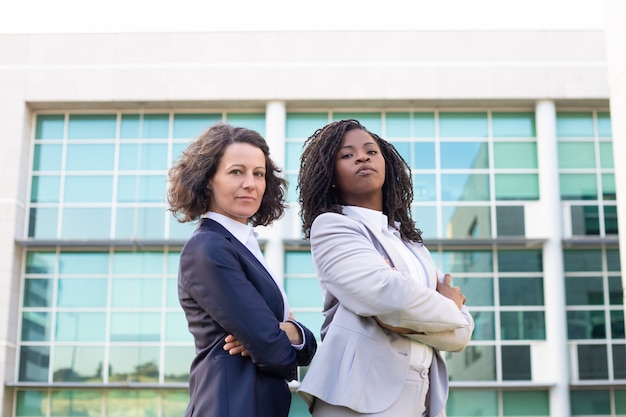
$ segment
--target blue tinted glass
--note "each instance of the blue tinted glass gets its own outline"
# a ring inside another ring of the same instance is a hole
[[[595,147],[593,142],[558,142],[559,168],[595,168]]]
[[[131,382],[154,383],[158,382],[159,368],[159,347],[144,346],[111,346],[110,351],[110,361],[109,382]],[[141,402],[142,406],[134,408],[139,396],[149,395],[152,391],[125,389],[127,390],[107,390],[106,402],[107,406],[107,416],[122,416],[130,409],[141,409],[145,416],[158,416],[158,411],[152,410],[159,404],[155,398],[145,399]]]
[[[286,177],[287,183],[288,181],[288,186],[286,196],[286,201],[289,202],[296,202],[298,197],[297,184],[298,174],[287,174]]]
[[[48,279],[25,279],[24,284],[24,288],[23,307],[50,307],[52,303],[53,288],[54,284],[52,280]]]
[[[413,113],[413,137],[420,138],[435,138],[435,126],[434,113]]]
[[[144,114],[143,119],[143,123],[141,131],[141,138],[149,138],[151,139],[156,138],[166,139],[169,135],[169,114]]]
[[[132,139],[140,137],[140,114],[124,114],[121,116],[120,137],[122,139]]]
[[[501,321],[501,336],[502,340],[545,340],[545,319],[543,311],[504,311],[500,313]]]
[[[63,239],[78,239],[82,240],[89,239],[110,239],[111,211],[109,208],[65,208],[63,212],[62,229],[61,235]]]
[[[468,305],[475,306],[494,306],[494,281],[492,277],[487,278],[473,277],[467,278],[453,277],[453,285],[460,286],[463,292],[466,296],[468,300]]]
[[[480,237],[485,238],[491,237],[491,223],[490,208],[483,206],[444,206],[442,209],[442,227],[441,236],[448,238],[476,238]]]
[[[439,237],[437,230],[437,212],[436,207],[430,206],[413,206],[412,209],[412,214],[416,224],[417,228],[421,230],[423,238],[432,238]]]
[[[413,155],[414,155],[411,167],[414,169],[434,169],[436,164],[435,151],[435,146],[434,142],[416,142],[412,144],[413,146]]]
[[[22,346],[20,350],[19,381],[30,382],[44,382],[48,381],[48,375],[50,355],[50,348],[45,346]]]
[[[285,262],[284,266],[285,270],[285,274],[315,274],[315,270],[312,259],[311,253],[308,251],[285,251]]]
[[[104,347],[76,346],[56,346],[54,355],[53,376],[53,382],[96,383],[102,383],[103,379],[102,370],[102,364],[104,360]],[[56,415],[63,408],[60,403],[70,404],[67,416],[74,416],[80,412],[84,412],[83,416],[88,415],[102,415],[101,406],[102,400],[100,391],[86,391],[76,392],[68,395],[67,401],[61,400],[58,395],[68,391],[55,391],[52,395],[54,406],[52,416]]]
[[[473,311],[471,313],[475,323],[475,328],[472,334],[472,340],[474,341],[495,340],[495,314],[491,311]],[[474,305],[471,298],[468,297],[468,305]],[[465,288],[463,288],[463,293],[467,296]]]
[[[67,153],[66,170],[83,170],[88,171],[105,170],[109,171],[113,170],[114,166],[115,146],[103,144],[76,144],[67,146]]]
[[[52,252],[28,252],[26,256],[26,265],[25,272],[28,274],[51,274],[55,272],[56,268],[56,253]]]
[[[595,389],[591,390],[570,390],[570,401],[572,413],[572,416],[584,416],[611,415],[611,402],[609,390],[600,390]]]
[[[285,164],[285,169],[290,170],[298,170],[300,165],[300,158],[303,147],[303,142],[288,142],[285,144],[286,150],[285,160],[286,166]]]
[[[321,339],[320,335],[320,331],[323,321],[324,321],[324,317],[321,311],[317,312],[302,311],[298,311],[295,309],[294,313],[296,320],[304,324],[307,328],[311,330],[315,336],[318,342],[318,344]]]
[[[94,313],[81,311],[80,313],[76,312],[59,312],[57,316],[55,340],[63,342],[75,341],[86,342],[101,342],[105,341],[106,318],[106,313]]]
[[[33,171],[57,171],[61,169],[62,157],[62,145],[46,145],[36,144],[34,148],[33,163]]]
[[[184,150],[189,146],[189,143],[174,143],[172,146],[172,161],[177,161],[177,160],[181,155]]]
[[[222,120],[222,115],[218,113],[213,114],[174,114],[173,138],[195,138],[199,136],[209,127]]]
[[[600,164],[601,168],[614,168],[613,146],[611,142],[599,142],[600,158]]]
[[[385,121],[386,123],[386,138],[411,138],[411,122],[410,115],[407,111],[406,113],[387,113]]]
[[[46,341],[50,340],[51,334],[51,315],[47,312],[23,312],[22,318],[21,341]]]
[[[59,260],[59,274],[107,274],[109,270],[109,252],[61,252]]]
[[[447,404],[446,410],[449,417],[481,416],[499,416],[498,405],[498,394],[496,390],[451,390]]]
[[[525,277],[525,278],[506,277],[499,279],[499,285],[500,305],[513,306],[527,305],[540,306],[544,304],[543,289],[543,282],[542,278]]]
[[[539,200],[539,179],[537,174],[495,174],[495,186],[496,200],[500,201],[507,200]]]
[[[167,169],[167,165],[168,157],[166,144],[120,144],[119,170],[163,170]]]
[[[308,307],[317,307],[321,310],[323,306],[323,297],[319,281],[315,278],[285,278],[285,290],[291,307],[297,308]]]
[[[309,138],[316,130],[321,128],[329,122],[329,118],[327,113],[287,113],[286,118],[286,138]]]
[[[436,201],[436,176],[433,174],[413,174],[413,183],[414,201]]]
[[[32,176],[31,195],[30,201],[36,203],[54,203],[59,201],[60,183],[60,177],[56,176]]]
[[[68,138],[71,139],[114,139],[116,135],[116,115],[70,115],[69,119]]]
[[[64,133],[64,115],[38,115],[36,122],[35,139],[63,139]]]
[[[65,180],[64,195],[64,201],[72,203],[79,202],[112,202],[113,178],[109,176],[66,176]]]
[[[503,169],[512,168],[532,169],[538,167],[537,147],[535,142],[495,142],[493,146],[494,152],[494,167]]]
[[[106,307],[107,303],[107,280],[104,278],[88,278],[84,279],[76,278],[63,278],[59,280],[57,302],[57,307],[76,308],[83,308]]]
[[[114,342],[127,341],[135,341],[139,342],[156,341],[160,341],[161,325],[161,313],[145,313],[140,312],[130,313],[119,313],[113,312],[111,315],[111,325],[110,340]]]
[[[463,137],[467,137],[484,138],[488,136],[488,127],[487,114],[482,112],[441,112],[439,115],[440,137],[448,138]]]
[[[407,163],[412,168],[413,168],[413,164],[411,160],[411,143],[406,141],[394,141],[390,142],[397,151]]]
[[[557,137],[594,137],[594,132],[592,112],[557,112]]]
[[[535,117],[534,113],[493,112],[492,117],[492,121],[493,137],[535,137],[536,133],[535,126]]]
[[[606,112],[597,112],[598,133],[599,137],[612,137],[612,129],[611,124],[610,113]]]
[[[16,399],[16,417],[44,417],[48,415],[47,411],[48,409],[47,391],[43,390],[42,391],[34,390],[30,390],[26,391],[18,391]]]
[[[585,250],[564,250],[563,253],[564,268],[566,272],[574,272],[591,271],[602,272],[602,252],[598,250],[587,249]]]
[[[29,214],[29,227],[28,236],[40,239],[49,239],[56,238],[57,236],[58,208],[31,208]]]
[[[167,219],[169,223],[169,238],[175,240],[186,240],[191,236],[197,225],[197,223],[195,222],[180,223],[172,216],[168,214]]]
[[[152,307],[156,308],[161,306],[162,280],[150,278],[124,278],[112,279],[112,290],[111,307],[148,308]]]
[[[120,175],[118,179],[118,191],[117,202],[164,202],[165,200],[167,181],[166,177],[159,175]]]
[[[180,308],[178,296],[178,282],[177,278],[168,278],[166,285],[167,286],[166,293],[166,307],[171,308]]]
[[[184,313],[182,311],[178,312],[167,312],[165,318],[165,340],[169,342],[189,342],[193,340],[193,338],[189,331]]]
[[[117,208],[116,230],[115,235],[117,239],[131,239],[135,238],[142,239],[163,239],[165,231],[166,212],[163,208],[141,207],[133,208]]]
[[[488,145],[484,142],[443,142],[440,144],[441,158],[441,168],[446,169],[479,169],[488,168],[489,162]]]
[[[178,272],[180,257],[180,251],[170,250],[170,251],[167,255],[167,274],[172,275],[176,275]]]
[[[493,253],[490,251],[484,251],[444,251],[441,256],[442,264],[441,269],[447,273],[462,272],[493,272]]]
[[[488,201],[490,197],[489,184],[489,176],[486,174],[444,174],[441,176],[442,196],[442,201]]]
[[[561,198],[564,200],[597,200],[598,196],[596,177],[594,174],[560,174],[560,188]]]
[[[265,113],[228,113],[226,119],[227,123],[237,127],[244,127],[258,132],[261,136],[265,137],[266,133],[265,118]]]
[[[152,274],[161,275],[164,267],[164,256],[163,252],[115,252],[113,258],[113,274]]]
[[[549,391],[503,391],[503,404],[504,416],[550,416],[550,408]]]
[[[543,261],[542,252],[539,250],[500,250],[498,253],[498,264],[500,272],[543,272]]]
[[[359,121],[367,130],[380,136],[382,135],[382,114],[377,112],[338,112],[333,114],[333,121],[336,121],[346,119],[355,119]]]

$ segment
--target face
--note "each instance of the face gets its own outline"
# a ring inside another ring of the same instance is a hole
[[[377,210],[382,210],[382,189],[385,179],[385,161],[375,140],[368,132],[360,129],[354,129],[347,132],[342,139],[335,161],[335,175],[334,182],[342,199],[349,205],[354,205]]]
[[[222,157],[215,174],[208,184],[212,194],[212,202],[210,210],[221,214],[246,224],[250,218],[259,210],[266,186],[265,176],[266,172],[265,165],[266,161],[262,150],[255,146],[244,143],[234,143],[227,147]]]

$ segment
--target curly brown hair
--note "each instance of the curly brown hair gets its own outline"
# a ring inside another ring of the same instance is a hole
[[[168,190],[167,199],[170,206],[168,210],[182,223],[196,220],[210,209],[212,201],[212,193],[207,187],[209,182],[214,176],[227,147],[235,143],[246,143],[261,149],[265,157],[266,179],[266,187],[259,210],[249,220],[253,226],[261,225],[266,226],[283,216],[286,205],[284,198],[287,184],[284,178],[278,175],[281,171],[272,160],[269,155],[269,148],[264,138],[256,131],[240,127],[235,127],[225,123],[219,123],[210,127],[189,145],[168,172],[170,186]]]
[[[385,161],[385,181],[382,188],[383,196],[383,213],[387,215],[390,226],[400,221],[400,234],[403,239],[422,243],[421,231],[416,228],[410,209],[413,198],[413,189],[410,168],[403,158],[391,144],[368,130],[355,119],[347,119],[333,122],[319,129],[305,141],[300,163],[300,167],[297,186],[302,224],[302,231],[306,239],[310,238],[311,225],[317,216],[325,212],[342,213],[341,206],[345,204],[336,189],[332,187],[334,176],[336,156],[342,139],[347,132],[354,129],[362,129],[372,136],[380,148],[383,157]]]

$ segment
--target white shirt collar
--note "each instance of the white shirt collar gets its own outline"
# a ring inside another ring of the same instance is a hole
[[[400,226],[400,222],[395,222],[395,228],[390,226],[388,223],[388,217],[383,212],[357,206],[343,206],[343,214],[350,214],[361,219],[364,223],[368,224],[370,228],[378,228],[383,231],[388,232],[397,233]]]
[[[239,240],[242,244],[246,245],[246,243],[251,234],[256,238],[256,234],[254,230],[250,225],[244,224],[222,214],[214,212],[208,212],[205,217],[209,218],[217,222],[224,227]]]

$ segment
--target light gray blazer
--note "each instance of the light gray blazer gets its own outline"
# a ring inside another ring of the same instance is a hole
[[[317,217],[312,226],[310,239],[313,258],[324,294],[324,320],[321,333],[323,340],[298,390],[299,394],[310,404],[315,396],[328,403],[348,407],[360,413],[379,413],[392,405],[400,395],[409,367],[410,341],[414,339],[433,347],[434,355],[429,374],[430,386],[426,407],[429,417],[444,416],[448,393],[448,377],[445,363],[438,350],[461,351],[469,343],[474,326],[473,319],[465,306],[460,310],[454,302],[435,291],[437,278],[443,279],[426,248],[417,242],[411,247],[427,272],[428,288],[410,276],[409,268],[393,247],[383,247],[382,229],[371,225],[358,212],[344,206],[344,214],[325,213]],[[392,326],[409,328],[425,334],[420,335],[402,336],[384,329],[377,324],[373,316]]]

